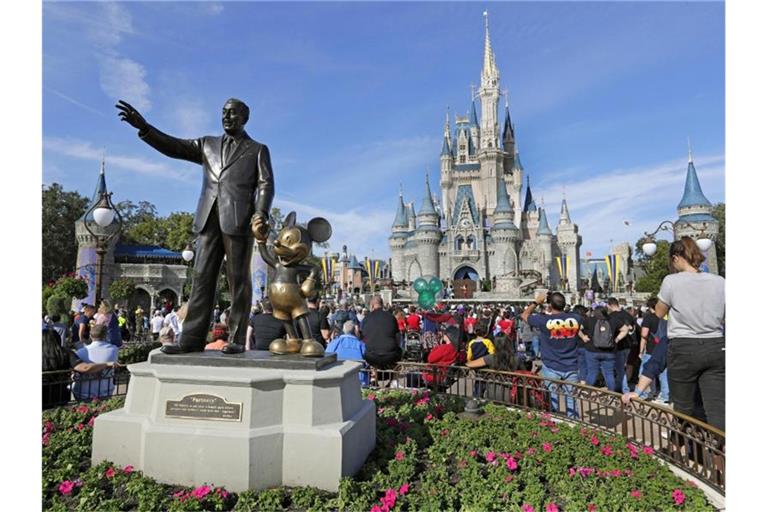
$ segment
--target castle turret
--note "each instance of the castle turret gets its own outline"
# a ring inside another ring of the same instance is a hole
[[[579,267],[582,238],[578,233],[578,226],[571,221],[570,215],[565,197],[564,197],[561,204],[560,219],[557,229],[557,243],[560,256],[565,258],[564,262],[562,259],[560,265],[564,272],[567,279],[567,285],[569,289],[574,290],[578,285],[580,277],[580,271]]]
[[[427,172],[425,183],[425,193],[422,204],[417,217],[418,225],[414,237],[417,249],[417,258],[422,271],[422,275],[429,276],[439,276],[439,263],[438,246],[442,238],[442,234],[439,228],[439,216],[434,205],[429,182],[429,176]]]
[[[404,280],[406,277],[404,265],[404,249],[408,236],[408,215],[401,191],[399,196],[395,219],[392,225],[392,232],[389,238],[389,243],[392,255],[391,258],[392,264],[391,269],[392,279],[396,281]]]
[[[499,132],[498,121],[498,103],[500,95],[500,75],[491,45],[487,10],[484,14],[485,30],[485,38],[483,64],[481,75],[481,85],[478,91],[482,106],[482,120],[480,138],[480,145],[483,150],[490,148],[498,148],[498,136]]]
[[[551,287],[552,280],[551,277],[551,272],[553,261],[553,254],[552,247],[553,235],[548,223],[545,210],[543,207],[539,209],[539,222],[536,234],[536,239],[543,257],[542,278],[544,283]]]
[[[678,218],[674,225],[675,240],[687,235],[695,240],[704,237],[710,238],[714,241],[717,237],[719,229],[719,222],[712,216],[713,206],[704,195],[699,182],[693,159],[689,140],[688,165],[683,195],[677,207]],[[711,246],[705,253],[707,269],[712,273],[718,273],[716,250],[715,244],[713,242]]]

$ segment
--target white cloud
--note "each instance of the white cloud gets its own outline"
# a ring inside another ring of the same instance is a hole
[[[185,97],[174,99],[169,106],[170,116],[170,121],[174,129],[172,133],[180,137],[198,137],[207,133],[212,133],[212,120],[216,118],[216,112],[206,108],[203,103],[199,98]]]
[[[224,9],[224,4],[217,2],[211,2],[205,4],[205,10],[208,14],[217,15],[221,13]]]
[[[102,47],[114,47],[121,42],[123,34],[134,34],[131,14],[122,6],[113,2],[102,2],[98,4],[100,12],[95,19],[88,17],[82,20],[88,22],[87,27],[89,38]]]
[[[124,155],[104,153],[103,149],[96,147],[90,142],[71,138],[49,137],[43,137],[43,150],[61,155],[84,160],[99,161],[105,154],[105,164],[108,169],[112,167],[137,174],[172,179],[185,182],[195,182],[197,177],[195,173],[176,170],[164,163],[160,163],[142,158]]]
[[[595,256],[608,250],[611,242],[627,241],[632,245],[647,231],[652,231],[664,219],[676,220],[676,207],[682,195],[686,176],[687,162],[684,158],[652,165],[611,171],[579,181],[567,180],[566,196],[572,220],[578,225],[584,241],[583,251],[591,250]],[[719,193],[724,183],[724,156],[714,155],[695,159],[697,174],[704,193],[712,201]],[[535,193],[536,200],[543,196],[547,202],[545,206],[550,226],[554,229],[558,222],[562,193],[562,186],[549,187]],[[630,222],[629,227],[624,224],[625,220]]]
[[[151,102],[149,98],[150,88],[145,80],[146,70],[141,64],[128,58],[116,56],[105,55],[100,58],[100,85],[103,91],[114,100],[122,99],[127,101],[141,111],[149,111],[151,107]]]

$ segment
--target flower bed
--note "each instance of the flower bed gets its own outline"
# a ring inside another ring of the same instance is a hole
[[[486,413],[476,420],[457,415],[463,408],[463,400],[404,389],[374,392],[364,391],[364,397],[377,403],[377,445],[356,477],[342,479],[338,493],[334,494],[312,488],[278,488],[234,494],[207,481],[195,488],[160,484],[129,467],[121,468],[106,462],[91,468],[90,453],[93,418],[102,412],[122,406],[122,398],[56,409],[43,413],[43,510],[143,510],[224,510],[359,510],[374,512],[463,509],[474,510],[573,511],[620,510],[713,510],[700,489],[674,475],[669,469],[653,457],[653,448],[633,445],[621,437],[553,422],[547,415],[511,411],[499,406],[486,405]]]

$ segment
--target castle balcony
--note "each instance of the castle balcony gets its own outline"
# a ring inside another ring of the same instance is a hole
[[[463,249],[459,250],[455,250],[450,253],[450,257],[451,257],[453,261],[478,261],[480,258],[480,250],[476,249]]]

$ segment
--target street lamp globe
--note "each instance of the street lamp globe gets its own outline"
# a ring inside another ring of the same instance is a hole
[[[713,243],[711,239],[703,237],[704,238],[699,238],[696,242],[697,245],[702,252],[702,253],[706,253],[711,247]]]
[[[115,216],[115,210],[107,206],[100,206],[93,210],[93,216],[95,221],[98,225],[102,227],[106,227],[110,225],[113,221]]]
[[[647,242],[642,245],[642,249],[645,255],[649,256],[649,257],[654,255],[657,249],[657,246],[655,242]]]
[[[184,261],[187,262],[191,261],[194,257],[194,252],[191,246],[191,244],[187,244],[187,245],[184,249],[181,254]]]

